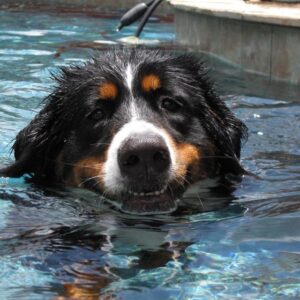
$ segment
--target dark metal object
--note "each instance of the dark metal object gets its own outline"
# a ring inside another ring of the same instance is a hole
[[[120,23],[118,27],[118,30],[120,30],[124,27],[130,25],[137,20],[142,17],[142,19],[135,33],[135,37],[139,37],[145,25],[153,12],[157,7],[163,0],[152,0],[147,3],[140,3],[136,5],[124,14],[120,20]]]
[[[123,27],[128,26],[134,22],[142,16],[143,16],[146,11],[147,11],[148,7],[145,3],[140,3],[136,5],[124,14],[120,20],[120,23],[118,27],[118,30],[121,30]]]
[[[141,21],[135,33],[135,36],[138,37],[139,37],[146,23],[150,17],[153,12],[162,1],[163,0],[155,0],[150,6],[143,16]]]

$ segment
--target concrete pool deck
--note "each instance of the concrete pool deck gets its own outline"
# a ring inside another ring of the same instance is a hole
[[[175,16],[176,38],[179,43],[198,51],[211,54],[240,67],[250,72],[266,76],[271,80],[281,80],[300,85],[300,4],[294,4],[262,2],[245,2],[241,0],[167,0],[174,8]]]

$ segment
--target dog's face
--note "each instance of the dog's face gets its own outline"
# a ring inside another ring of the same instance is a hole
[[[205,75],[202,65],[196,58],[189,56],[174,56],[154,51],[136,50],[105,53],[82,66],[63,68],[61,76],[57,79],[59,84],[55,91],[49,97],[46,106],[32,122],[18,134],[14,148],[17,163],[3,171],[11,176],[32,173],[37,177],[44,177],[76,186],[90,188],[103,193],[105,197],[115,202],[123,211],[142,214],[159,213],[167,213],[176,210],[178,200],[188,186],[204,178],[229,173],[239,174],[243,170],[239,163],[240,145],[245,129],[243,123],[236,119],[214,92],[212,87]]]

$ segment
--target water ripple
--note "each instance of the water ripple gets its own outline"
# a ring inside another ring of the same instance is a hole
[[[299,228],[300,224],[300,106],[296,91],[290,86],[285,89],[271,83],[251,86],[252,82],[243,82],[242,77],[226,76],[224,90],[235,94],[223,97],[238,116],[246,122],[249,129],[249,139],[243,148],[242,161],[244,167],[261,177],[257,179],[247,175],[231,196],[208,194],[207,199],[198,199],[198,187],[186,194],[183,200],[191,209],[173,215],[140,217],[124,214],[104,203],[99,195],[91,192],[58,186],[42,187],[29,183],[24,179],[0,178],[0,293],[3,298],[53,299],[64,295],[65,284],[77,284],[77,288],[87,287],[87,291],[98,295],[100,289],[103,296],[116,295],[122,299],[256,299],[296,299],[300,294],[299,250],[300,244]],[[18,131],[23,128],[42,107],[40,103],[54,85],[49,76],[50,72],[57,72],[57,67],[86,60],[91,54],[90,50],[75,45],[87,47],[91,41],[100,40],[114,41],[121,37],[121,33],[115,31],[118,20],[66,15],[23,13],[0,11],[0,166],[9,164],[14,158],[10,155],[10,147]],[[160,39],[171,42],[175,34],[172,24],[149,22],[142,38]],[[201,214],[197,210],[200,204],[205,204],[207,211]],[[134,28],[128,27],[124,32],[125,36],[133,35]],[[53,58],[57,51],[61,51],[60,56]]]

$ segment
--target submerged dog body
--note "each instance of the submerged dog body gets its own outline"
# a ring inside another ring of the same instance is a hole
[[[188,186],[202,179],[231,173],[237,175],[243,174],[243,169],[239,162],[241,143],[246,134],[246,126],[232,114],[215,92],[205,73],[203,65],[196,57],[189,55],[176,56],[168,53],[151,50],[116,50],[102,53],[82,66],[63,67],[61,74],[56,79],[58,84],[53,93],[47,97],[45,106],[29,125],[18,134],[13,148],[16,160],[14,164],[0,171],[3,176],[18,177],[26,173],[32,174],[34,178],[44,178],[49,181],[62,182],[72,186],[85,187],[98,191],[118,203],[122,210],[133,213],[164,213],[174,211],[177,206],[177,201]]]

